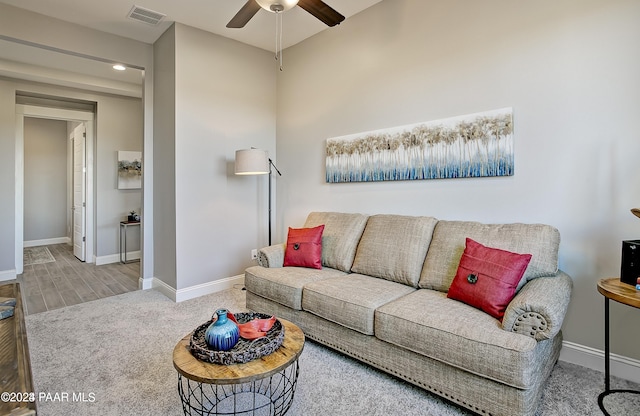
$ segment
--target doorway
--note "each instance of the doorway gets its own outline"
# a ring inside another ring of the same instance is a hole
[[[140,286],[148,289],[153,279],[153,228],[145,224],[153,224],[153,185],[153,165],[151,157],[153,145],[152,103],[153,82],[151,71],[147,72],[145,65],[152,67],[152,56],[144,54],[125,61],[126,71],[116,71],[112,70],[113,56],[108,59],[68,49],[62,49],[0,35],[0,60],[9,59],[18,69],[7,72],[0,68],[0,74],[16,84],[16,92],[45,96],[58,95],[57,87],[75,89],[72,93],[73,97],[83,96],[92,101],[95,93],[109,101],[113,98],[142,98],[142,115],[140,119],[143,142],[134,149],[129,148],[124,141],[131,137],[130,130],[123,131],[125,125],[116,119],[104,122],[118,114],[108,109],[114,108],[131,116],[134,112],[126,110],[129,106],[106,107],[100,101],[94,110],[97,117],[88,123],[93,130],[94,140],[86,143],[94,149],[87,148],[88,162],[88,178],[93,173],[93,177],[87,180],[87,199],[86,214],[87,224],[93,219],[92,226],[87,225],[86,246],[86,260],[96,264],[106,264],[117,261],[117,224],[114,232],[112,226],[131,210],[139,210],[143,218],[140,229]],[[112,198],[111,184],[104,182],[115,181],[116,175],[112,175],[111,162],[115,170],[115,161],[105,160],[105,152],[96,145],[98,120],[102,120],[102,126],[108,126],[106,133],[101,130],[101,137],[116,137],[122,145],[112,149],[115,156],[116,150],[143,150],[144,170],[140,202],[126,202],[122,208],[122,199]],[[10,270],[7,276],[19,275],[24,268],[23,261],[23,194],[22,171],[23,167],[21,142],[15,145],[15,198],[13,204],[14,218],[14,270]],[[20,142],[22,123],[18,120],[16,124],[16,142]],[[107,173],[98,175],[98,165],[101,173],[103,167],[107,166]],[[115,55],[129,56],[126,50]],[[98,105],[101,109],[101,115],[97,116]],[[17,119],[24,115],[18,110]],[[32,82],[40,83],[33,89]],[[72,106],[67,108],[71,110],[80,109]],[[6,278],[0,271],[0,279]]]
[[[84,139],[85,124],[73,121],[30,117],[24,117],[24,236],[25,258],[44,250],[42,246],[64,243],[77,246],[76,254],[80,260],[84,260],[84,210],[86,159],[84,148]],[[74,194],[76,199],[76,208],[74,209]],[[74,142],[77,149],[74,153]],[[74,173],[74,163],[77,169]]]
[[[81,239],[76,256],[82,261],[91,260],[95,257],[94,248],[94,195],[93,182],[94,168],[93,163],[94,133],[94,113],[92,112],[28,105],[16,104],[16,208],[15,235],[16,239],[15,254],[16,274],[23,274],[24,235],[24,117],[40,118],[75,122],[85,130],[84,135],[81,128],[77,131],[84,136],[79,149],[74,149],[74,153],[78,151],[78,156],[85,155],[76,159],[79,163],[77,177],[74,173],[74,187],[78,184],[78,191],[77,196],[80,206],[77,217],[75,206],[72,215],[74,227],[72,233],[74,241],[74,255],[76,239]],[[78,227],[78,236],[76,237],[76,223]],[[75,205],[76,200],[75,193],[73,199]]]

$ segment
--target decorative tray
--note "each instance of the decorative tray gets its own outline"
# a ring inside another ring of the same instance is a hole
[[[210,349],[205,339],[205,333],[212,320],[201,325],[194,330],[191,336],[189,346],[192,355],[198,359],[207,362],[217,364],[227,365],[243,363],[271,354],[283,344],[285,328],[277,318],[274,324],[264,337],[253,340],[244,339],[240,337],[236,345],[230,351],[219,351]],[[234,316],[239,324],[245,323],[255,319],[266,319],[271,318],[271,315],[251,312],[245,313],[235,313]]]

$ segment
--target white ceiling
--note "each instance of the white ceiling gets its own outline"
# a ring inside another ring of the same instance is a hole
[[[77,88],[87,88],[96,91],[137,97],[141,97],[142,74],[140,70],[130,68],[125,71],[115,71],[110,64],[93,60],[14,42],[0,39],[0,76],[59,85]]]
[[[80,0],[0,0],[3,3],[106,32],[148,43],[154,43],[158,38],[174,21],[210,32],[267,50],[275,51],[275,15],[262,9],[242,29],[230,29],[225,27],[228,22],[246,2],[245,0]],[[291,46],[323,30],[330,28],[299,7],[295,7],[283,14],[283,48]],[[329,5],[346,17],[347,21],[350,17],[382,0],[323,0]],[[152,26],[126,17],[134,5],[161,13],[167,16],[158,26]]]
[[[262,9],[242,29],[230,29],[225,26],[247,0],[19,0],[0,0],[2,3],[73,23],[147,43],[154,43],[169,26],[175,21],[270,51],[275,51],[275,15]],[[0,35],[0,76],[61,85],[129,96],[141,97],[142,71],[130,68],[123,72],[113,70],[110,65],[97,61],[1,39]],[[319,32],[330,28],[299,7],[295,7],[283,14],[283,48],[292,46]],[[382,0],[323,0],[346,17],[343,25],[348,23],[348,18]],[[134,5],[165,14],[166,18],[156,27],[127,17]]]

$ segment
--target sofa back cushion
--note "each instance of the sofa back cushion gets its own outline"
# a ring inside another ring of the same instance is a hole
[[[368,215],[355,213],[317,212],[311,212],[308,216],[304,226],[306,228],[316,227],[320,225],[324,225],[324,229],[322,237],[322,264],[323,266],[347,272],[349,272],[353,263],[358,243],[361,237],[367,221]]]
[[[520,289],[527,281],[537,277],[553,275],[558,271],[558,252],[560,241],[560,235],[557,229],[549,225],[535,224],[484,224],[475,222],[455,221],[439,221],[434,231],[432,241],[424,263],[419,283],[419,287],[447,292],[455,276],[462,255],[464,251],[466,238],[470,238],[486,246],[523,254],[531,254],[532,258],[516,290]]]
[[[437,220],[432,217],[404,216],[396,215],[374,215],[369,218],[358,247],[355,259],[351,270],[357,273],[385,279],[417,288],[421,271]]]

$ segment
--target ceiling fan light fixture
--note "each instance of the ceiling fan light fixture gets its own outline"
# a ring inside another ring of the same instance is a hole
[[[287,11],[296,6],[299,0],[255,0],[262,8],[270,12],[277,13]]]

